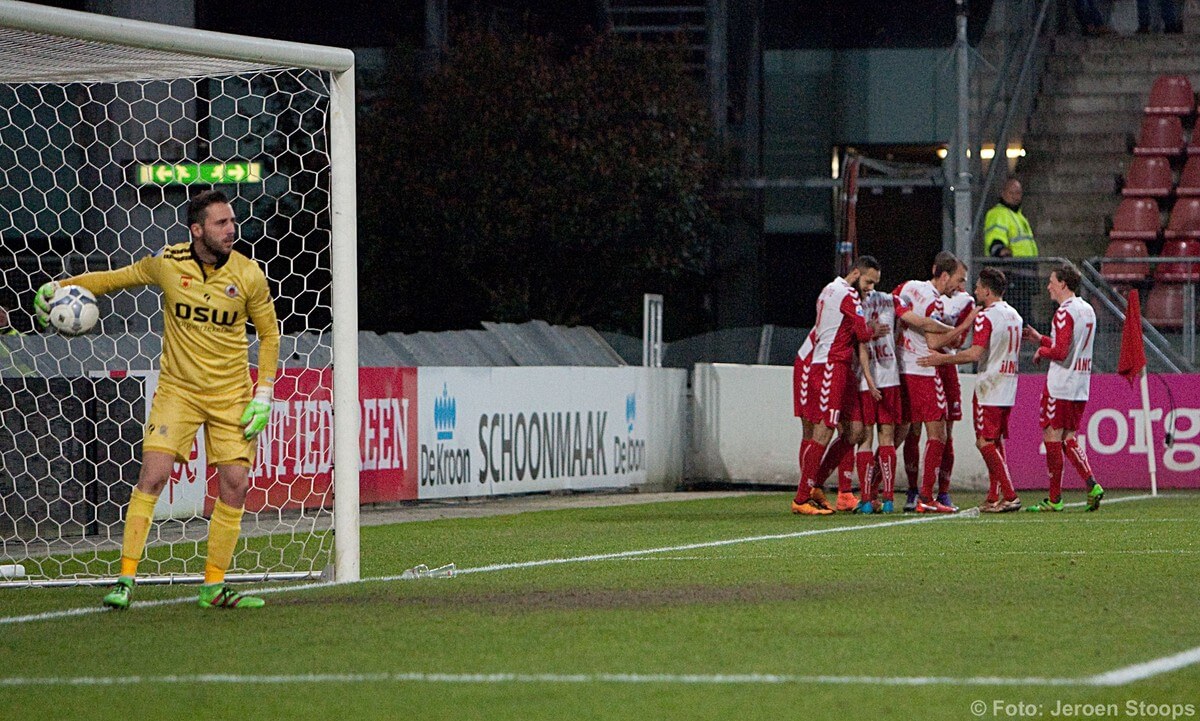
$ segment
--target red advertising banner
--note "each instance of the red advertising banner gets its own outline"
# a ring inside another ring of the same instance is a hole
[[[416,368],[381,368],[359,368],[361,418],[360,439],[361,468],[360,473],[360,503],[366,503],[417,499],[418,413],[417,391],[418,373]]]
[[[277,379],[270,422],[260,439],[246,502],[247,511],[328,507],[332,505],[333,463],[333,421],[330,369],[284,369]],[[359,368],[360,421],[360,503],[368,503],[417,499],[417,368]],[[218,487],[215,468],[208,467],[204,514],[210,515]],[[187,481],[188,466],[182,465],[175,470]],[[192,449],[195,457],[203,452],[198,444]]]

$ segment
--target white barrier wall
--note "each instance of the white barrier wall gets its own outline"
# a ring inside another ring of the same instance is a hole
[[[694,373],[692,430],[687,475],[689,479],[777,485],[796,485],[799,476],[798,455],[802,431],[801,421],[793,415],[792,367],[721,364],[696,364]],[[956,423],[953,434],[956,455],[954,478],[960,488],[987,488],[987,471],[974,445],[974,435],[969,418],[969,405],[974,389],[974,375],[961,374],[962,395],[966,400],[966,420]],[[902,488],[906,478],[899,468],[897,482]]]
[[[360,367],[360,502],[372,503],[562,490],[637,487],[650,491],[671,490],[683,482],[688,410],[687,373],[683,369],[556,367],[440,368]],[[332,478],[332,411],[328,370],[285,369],[277,379],[271,421],[260,440],[246,505],[252,511],[326,503]],[[202,434],[197,434],[188,462],[179,464],[155,512],[161,517],[200,515],[215,496],[216,472],[208,466]],[[145,372],[145,402],[149,408],[159,373]]]
[[[420,368],[418,378],[418,497],[422,499],[490,495],[570,489],[637,487],[668,489],[682,482],[686,408],[686,371],[679,369],[555,367],[500,367],[492,368]]]

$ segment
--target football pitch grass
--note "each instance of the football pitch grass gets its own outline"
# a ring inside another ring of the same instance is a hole
[[[1200,494],[1167,494],[1154,499],[1111,493],[1098,513],[1016,514],[977,517],[904,515],[801,518],[786,512],[790,494],[780,493],[363,527],[361,583],[330,586],[279,585],[261,611],[204,611],[194,606],[195,587],[139,587],[129,612],[99,611],[100,588],[0,590],[0,717],[16,719],[136,718],[705,719],[952,719],[1042,717],[1194,718],[1200,714],[1200,624],[1196,620],[1200,573]],[[453,579],[398,580],[405,567],[453,562],[461,572]]]

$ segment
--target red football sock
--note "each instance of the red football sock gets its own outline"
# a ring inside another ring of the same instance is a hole
[[[1056,503],[1061,500],[1061,490],[1063,467],[1063,442],[1046,441],[1046,460],[1049,473],[1049,500]]]
[[[1081,478],[1086,481],[1093,476],[1092,471],[1084,450],[1079,444],[1076,437],[1072,436],[1063,442],[1063,447],[1066,457],[1077,471]]]
[[[835,469],[838,469],[842,462],[844,454],[848,452],[852,454],[854,450],[853,446],[845,441],[840,435],[825,449],[820,461],[817,474],[814,480],[814,486],[823,486]]]
[[[805,503],[809,500],[814,478],[819,467],[820,461],[825,450],[824,446],[815,441],[807,441],[810,445],[807,453],[802,453],[802,460],[801,477],[794,500],[799,504]]]
[[[986,501],[990,503],[998,501],[1001,481],[1004,475],[1004,462],[995,444],[991,442],[979,449],[988,470],[989,486]]]
[[[919,437],[910,431],[903,445],[903,459],[909,488],[914,489],[918,488],[920,454],[919,441]]]
[[[926,441],[925,450],[925,465],[923,471],[920,497],[927,501],[932,500],[933,491],[941,464],[944,447],[944,441],[931,438]]]
[[[948,436],[946,440],[938,477],[938,493],[943,494],[948,493],[950,488],[951,478],[955,458],[952,438]]]
[[[891,445],[882,445],[878,448],[877,455],[882,483],[882,499],[887,500],[894,500],[894,486],[897,456],[895,447]]]
[[[871,473],[874,458],[874,454],[868,450],[861,450],[856,453],[855,457],[862,500],[867,501],[873,499],[873,493]]]
[[[807,454],[810,452],[814,443],[811,439],[803,439],[800,448],[798,461],[799,465],[799,470],[802,475]]]
[[[852,447],[848,452],[843,451],[838,466],[838,493],[852,493],[853,480],[855,469],[855,453]]]
[[[1013,486],[1013,475],[1008,473],[1008,457],[1004,448],[1004,438],[996,438],[996,450],[1000,452],[1000,458],[1002,462],[1000,466],[1002,473],[1000,477],[1000,491],[1005,500],[1012,500],[1016,498],[1016,492]]]

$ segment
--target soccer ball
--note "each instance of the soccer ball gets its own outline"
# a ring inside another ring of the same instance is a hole
[[[49,321],[59,333],[69,336],[76,336],[87,332],[93,328],[99,318],[99,309],[94,295],[83,287],[73,285],[60,287],[55,293],[49,303]]]

